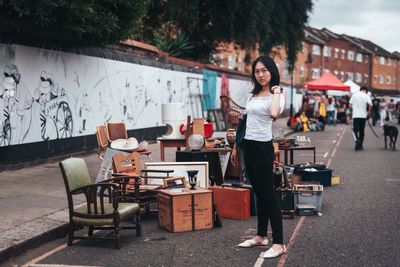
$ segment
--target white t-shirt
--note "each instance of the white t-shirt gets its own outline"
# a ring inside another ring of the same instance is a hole
[[[370,96],[365,93],[361,92],[356,93],[351,96],[349,103],[352,104],[353,113],[352,117],[355,118],[367,118],[368,113],[367,112],[367,107],[368,105],[372,105],[372,102]]]
[[[270,111],[269,110],[272,103],[273,96],[272,94],[268,96],[252,97],[246,105],[246,109],[247,117],[245,139],[250,140],[265,142],[272,140],[272,123],[273,119],[270,115]],[[285,106],[285,97],[282,93],[280,96],[280,115],[283,111]]]

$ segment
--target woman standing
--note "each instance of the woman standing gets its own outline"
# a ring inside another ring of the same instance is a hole
[[[274,62],[270,57],[264,56],[260,56],[252,63],[252,79],[254,87],[246,107],[247,119],[246,132],[241,147],[244,151],[244,159],[246,170],[252,186],[257,198],[257,208],[258,224],[256,236],[239,244],[240,247],[264,246],[268,244],[267,234],[268,222],[270,221],[272,230],[273,244],[271,248],[264,253],[263,258],[270,258],[276,257],[286,252],[286,248],[283,244],[283,239],[282,218],[280,205],[275,192],[273,177],[273,170],[274,150],[272,142],[272,125],[273,119],[278,117],[283,110],[285,105],[285,100],[279,85],[280,79],[279,72]],[[238,161],[237,154],[236,143],[232,153],[232,163],[236,165]]]

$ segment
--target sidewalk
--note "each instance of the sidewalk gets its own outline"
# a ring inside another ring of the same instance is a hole
[[[0,263],[8,259],[51,240],[64,237],[66,233],[68,219],[67,200],[62,176],[58,166],[58,160],[50,159],[45,163],[16,170],[8,170],[0,172],[0,214],[2,214],[2,219],[0,223]],[[82,156],[85,160],[92,178],[94,180],[101,165],[101,161],[97,155],[97,149],[91,153]],[[283,129],[283,133],[286,135],[292,132],[286,125],[287,118],[282,118],[274,122],[274,136],[279,136],[280,129]],[[153,161],[160,161],[160,150],[158,142],[149,145],[149,150],[152,151],[151,157]],[[166,161],[175,161],[175,148],[166,148],[165,153]]]

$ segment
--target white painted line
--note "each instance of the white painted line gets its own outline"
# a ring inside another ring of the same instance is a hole
[[[33,264],[29,266],[32,267],[102,267],[100,266],[94,266],[78,265],[72,265],[56,264]]]
[[[323,158],[326,158],[328,156],[328,152],[326,152],[323,156]]]
[[[339,134],[341,133],[337,133],[337,136],[341,135]]]
[[[264,261],[264,260],[263,256],[264,252],[261,252],[254,265],[254,267],[258,267],[262,266],[262,265]]]
[[[336,140],[333,140],[332,143],[335,144],[336,142]]]
[[[335,147],[332,152],[331,157],[335,157],[334,156],[337,150],[337,147]]]

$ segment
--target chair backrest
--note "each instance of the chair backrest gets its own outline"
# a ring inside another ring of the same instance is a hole
[[[230,124],[230,127],[235,128],[236,128],[239,122],[239,119],[244,111],[245,111],[245,107],[242,106],[238,104],[229,97],[221,94],[220,98],[221,102],[221,106],[225,115],[225,121]]]
[[[142,169],[140,155],[138,152],[133,152],[132,154],[126,155],[118,153],[119,154],[114,155],[112,159],[113,163],[113,168],[114,172],[119,173],[128,173],[132,175],[141,175],[141,171]]]
[[[67,194],[76,189],[83,186],[90,185],[91,181],[88,169],[84,159],[80,158],[69,158],[60,162],[59,164],[67,191]]]
[[[117,139],[127,139],[128,137],[125,123],[123,122],[108,122],[106,123],[107,135],[108,140],[111,144],[111,142]]]
[[[104,152],[109,144],[107,136],[107,132],[106,127],[105,125],[100,125],[96,127],[96,135],[98,144],[99,152],[99,156],[101,159],[104,153]]]

